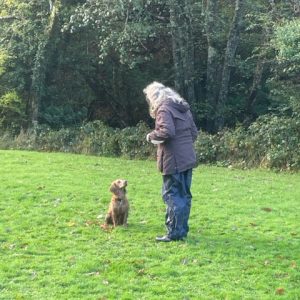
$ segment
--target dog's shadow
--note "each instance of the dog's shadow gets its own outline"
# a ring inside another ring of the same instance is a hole
[[[141,238],[145,236],[154,236],[158,234],[158,233],[162,233],[166,231],[164,225],[159,225],[142,222],[130,222],[130,219],[127,225],[127,226],[120,225],[115,227],[112,226],[102,227],[102,230],[109,233],[116,232],[123,232],[130,236],[137,236]]]

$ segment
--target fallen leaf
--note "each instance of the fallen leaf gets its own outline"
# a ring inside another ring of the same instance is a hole
[[[251,245],[248,247],[248,248],[255,251],[257,250],[255,246]]]
[[[266,266],[270,264],[270,261],[269,260],[265,260],[264,263],[265,267]]]
[[[281,287],[276,289],[276,294],[279,295],[283,295],[285,291],[284,288]]]
[[[291,268],[295,269],[297,266],[297,265],[296,261],[292,261],[291,264]]]
[[[97,272],[94,272],[86,273],[87,276],[98,276],[100,274],[98,270]]]
[[[146,273],[145,269],[141,269],[137,271],[138,275],[145,275]]]
[[[54,207],[56,207],[61,203],[61,199],[60,198],[56,198],[54,201]]]
[[[96,225],[100,225],[98,221],[92,220],[87,220],[85,223],[86,226]]]
[[[260,209],[264,210],[262,211],[271,212],[272,210],[272,208],[266,207],[264,207]]]
[[[28,244],[26,243],[22,244],[21,243],[20,248],[27,250],[26,249],[28,248]]]
[[[74,256],[72,256],[68,258],[69,262],[73,263],[74,262],[76,261],[76,257]]]
[[[10,250],[14,249],[16,246],[16,244],[10,244],[9,247]]]
[[[280,279],[284,278],[288,278],[289,276],[289,274],[287,273],[276,273],[274,274],[276,278],[280,278]]]
[[[66,224],[70,227],[73,227],[77,224],[75,222],[71,221]]]

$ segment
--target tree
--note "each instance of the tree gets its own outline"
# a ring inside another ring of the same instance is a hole
[[[209,125],[210,130],[216,131],[222,129],[225,123],[226,102],[227,102],[230,80],[231,70],[235,64],[234,60],[237,48],[239,44],[239,37],[242,25],[242,20],[244,13],[244,0],[236,0],[235,3],[234,15],[231,23],[226,41],[226,49],[224,54],[222,50],[222,32],[220,24],[220,13],[221,3],[217,1],[207,0],[206,3],[206,31],[208,48],[207,51],[207,84],[206,88],[207,92],[206,96],[211,112],[210,117],[211,121]]]
[[[0,34],[1,48],[8,54],[4,64],[5,70],[0,78],[0,91],[2,90],[3,97],[6,99],[11,99],[11,97],[5,98],[5,94],[10,95],[18,95],[18,103],[20,102],[24,110],[22,113],[23,121],[27,119],[29,108],[29,91],[28,86],[31,86],[31,75],[33,56],[36,50],[41,31],[43,27],[44,10],[46,2],[42,1],[38,2],[33,0],[26,1],[18,0],[3,0],[1,8],[0,15],[4,16],[0,22],[1,26]],[[14,124],[14,120],[9,120]],[[22,125],[26,125],[24,121]],[[7,124],[9,123],[7,119]]]
[[[195,78],[194,61],[194,39],[192,22],[192,14],[191,12],[193,3],[189,0],[182,1],[179,0],[175,1],[170,1],[170,21],[172,40],[173,63],[175,76],[174,82],[175,86],[179,93],[189,100],[191,104],[195,103],[195,91],[194,82]]]
[[[221,47],[220,31],[218,17],[218,10],[219,6],[218,1],[211,0],[207,0],[204,15],[205,13],[205,25],[207,41],[207,52],[206,93],[206,100],[209,108],[207,117],[208,121],[207,126],[208,130],[214,130],[214,125],[215,113],[217,105],[220,78],[221,70],[221,55],[220,51]]]
[[[289,45],[291,36],[297,42],[296,27],[292,24],[299,16],[299,3],[295,0],[249,0],[201,0],[167,0],[117,0],[1,0],[0,17],[0,97],[5,104],[14,98],[18,100],[9,102],[25,112],[19,120],[26,121],[30,126],[38,122],[55,128],[78,125],[84,122],[99,119],[112,126],[123,127],[136,124],[141,120],[149,121],[142,90],[150,81],[157,80],[174,87],[190,102],[199,126],[209,131],[216,131],[239,122],[251,123],[256,117],[269,111],[279,111],[283,105],[294,112],[299,94],[297,82],[297,55],[290,55],[297,47]],[[8,126],[14,122],[12,113],[4,123]]]
[[[270,79],[270,84],[272,88],[272,96],[278,101],[280,101],[281,105],[290,107],[295,112],[300,113],[300,22],[298,18],[297,20],[288,21],[281,25],[276,27],[276,28],[272,44],[276,50],[276,68],[274,68],[274,77]]]
[[[41,99],[45,93],[45,80],[49,58],[53,57],[51,54],[55,48],[55,34],[60,31],[58,27],[57,29],[59,12],[61,5],[61,0],[55,0],[53,1],[49,1],[49,5],[50,13],[49,20],[44,33],[40,40],[36,54],[34,60],[33,72],[32,76],[30,104],[31,110],[31,121],[34,128],[38,123]]]
[[[78,7],[65,28],[73,34],[79,34],[88,31],[95,33],[93,44],[97,46],[96,52],[98,74],[94,79],[90,77],[88,81],[95,93],[95,99],[89,109],[91,117],[98,116],[105,111],[105,121],[115,126],[123,126],[130,124],[136,124],[141,117],[145,118],[147,111],[141,90],[149,81],[167,79],[169,75],[169,68],[164,68],[168,63],[169,52],[166,45],[169,41],[168,30],[169,15],[165,1],[158,0],[145,2],[137,0],[133,1],[126,0],[118,1],[99,0],[97,1],[88,1]],[[98,80],[98,76],[106,80]],[[98,113],[91,113],[93,109]],[[140,116],[142,111],[145,116]],[[147,75],[152,72],[151,76]]]
[[[222,129],[224,126],[225,120],[224,122],[225,116],[225,107],[228,96],[229,85],[230,81],[231,68],[235,65],[234,60],[237,48],[239,44],[239,38],[242,25],[242,22],[244,14],[244,0],[235,0],[235,11],[232,23],[230,29],[228,37],[223,66],[221,84],[219,93],[218,98],[216,110],[215,128],[218,130]]]

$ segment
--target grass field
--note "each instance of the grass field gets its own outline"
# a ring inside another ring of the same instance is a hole
[[[240,170],[203,166],[199,166],[194,172],[192,191],[193,203],[190,221],[190,233],[186,241],[167,243],[155,243],[155,236],[165,232],[164,223],[165,207],[161,199],[161,175],[157,172],[154,161],[132,161],[119,159],[65,154],[12,151],[0,151],[0,299],[180,299],[300,299],[300,174],[275,173],[262,170]],[[128,227],[105,232],[99,226],[103,221],[110,198],[109,185],[116,178],[128,179],[128,195],[131,205]]]

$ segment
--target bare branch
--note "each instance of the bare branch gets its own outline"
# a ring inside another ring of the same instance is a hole
[[[0,16],[0,21],[8,21],[16,19],[18,19],[18,17],[14,16]]]

